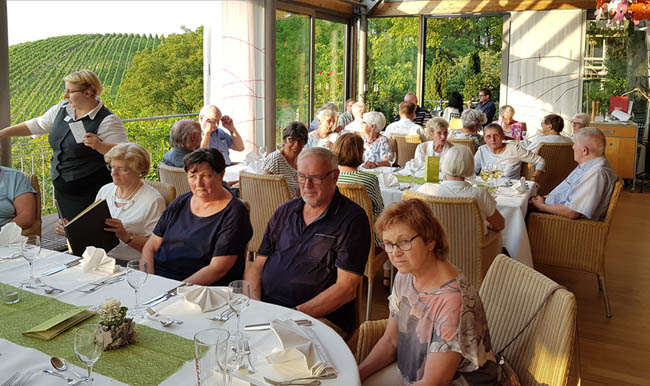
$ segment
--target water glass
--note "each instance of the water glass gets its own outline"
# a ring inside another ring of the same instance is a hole
[[[240,368],[243,358],[243,334],[235,333],[226,338],[220,339],[217,350],[217,362],[220,369],[223,373],[225,377],[224,386],[231,386],[233,374]]]
[[[37,284],[33,274],[33,261],[39,256],[41,248],[41,243],[39,235],[28,235],[25,239],[21,246],[22,255],[29,264],[30,269],[29,278],[26,283],[32,285]]]
[[[138,290],[144,285],[148,278],[147,263],[143,258],[139,260],[132,260],[127,262],[127,270],[126,275],[127,283],[134,289],[135,295],[135,305],[129,312],[129,316],[135,318],[144,318],[144,310],[139,301],[138,294]]]
[[[22,287],[22,283],[11,282],[13,283],[7,283],[7,286],[1,288],[2,295],[2,299],[4,303],[9,305],[18,303],[20,300],[20,294]]]
[[[250,286],[248,282],[244,280],[238,280],[230,282],[228,290],[228,303],[230,307],[235,313],[237,317],[237,330],[239,334],[243,334],[242,333],[240,322],[240,315],[243,310],[247,307],[249,303],[250,293]]]
[[[92,367],[102,354],[104,346],[104,338],[103,334],[97,332],[99,326],[96,324],[88,324],[90,325],[85,325],[75,330],[74,341],[74,348],[77,358],[88,367],[88,384],[92,386]]]
[[[218,384],[218,352],[219,344],[226,344],[230,336],[229,331],[222,329],[206,329],[198,332],[194,335],[195,361],[198,386],[213,386]],[[223,383],[227,380],[225,372],[222,372],[223,376]]]

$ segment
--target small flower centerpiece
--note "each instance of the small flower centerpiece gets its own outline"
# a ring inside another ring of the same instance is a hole
[[[98,313],[100,320],[99,322],[98,333],[104,335],[104,351],[116,349],[136,342],[139,336],[135,331],[135,322],[130,318],[126,318],[128,308],[121,305],[119,300],[108,298],[105,303],[99,306]]]

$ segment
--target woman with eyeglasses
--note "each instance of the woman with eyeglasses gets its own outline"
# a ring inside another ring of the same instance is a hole
[[[112,219],[106,219],[106,230],[114,233],[120,241],[119,245],[106,253],[112,257],[122,260],[129,260],[140,259],[142,250],[152,233],[166,206],[164,200],[156,189],[140,180],[150,171],[151,157],[147,150],[141,145],[130,143],[122,143],[116,145],[104,155],[105,165],[112,178],[113,182],[102,187],[96,195],[96,200],[106,199]],[[55,229],[58,234],[66,235],[60,220]]]
[[[300,195],[300,190],[297,178],[297,162],[298,156],[307,143],[308,133],[306,126],[302,122],[295,121],[288,124],[283,130],[283,144],[281,149],[273,152],[264,159],[263,170],[268,174],[281,175],[285,177],[292,197],[296,197]]]
[[[117,143],[129,142],[122,121],[104,105],[99,97],[104,89],[96,74],[88,70],[80,70],[64,77],[64,100],[51,108],[42,116],[0,130],[0,138],[7,137],[48,134],[48,140],[53,151],[51,162],[51,176],[53,183],[55,196],[60,210],[64,218],[71,219],[95,201],[96,195],[100,188],[111,181],[111,177],[105,165],[103,156]]]
[[[142,258],[148,262],[147,272],[172,279],[205,286],[226,286],[232,281],[242,279],[245,265],[245,254],[246,246],[253,233],[248,211],[244,203],[232,195],[222,184],[226,163],[221,152],[213,148],[200,148],[184,157],[185,170],[191,191],[179,196],[165,209],[142,252]]]
[[[389,320],[383,335],[366,358],[359,366],[360,376],[364,386],[373,385],[492,385],[496,383],[497,367],[491,344],[485,312],[477,291],[470,285],[465,277],[447,260],[449,245],[444,229],[436,219],[430,207],[419,199],[395,202],[387,207],[376,222],[376,229],[381,235],[385,249],[392,263],[398,270],[389,300]]]

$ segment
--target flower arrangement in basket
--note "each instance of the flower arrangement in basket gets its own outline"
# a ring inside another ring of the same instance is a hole
[[[126,318],[128,308],[121,305],[119,300],[108,298],[105,303],[99,306],[98,313],[100,320],[98,330],[98,334],[104,335],[104,351],[116,349],[136,342],[138,338],[138,334],[135,330],[135,322],[130,318]]]

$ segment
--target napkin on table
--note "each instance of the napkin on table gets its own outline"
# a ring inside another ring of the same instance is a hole
[[[80,266],[83,272],[89,272],[94,270],[110,274],[117,272],[115,259],[107,256],[103,248],[98,248],[91,246],[87,246],[82,256],[82,260]]]
[[[290,365],[295,369],[295,373],[305,374],[306,373],[312,376],[324,376],[333,374],[337,375],[337,370],[333,367],[332,363],[323,347],[317,337],[309,327],[304,328],[300,326],[293,320],[286,320],[284,321],[275,319],[271,323],[271,328],[280,342],[282,347],[269,354],[266,358],[269,363],[283,363],[284,366]]]
[[[12,246],[16,247],[20,246],[25,239],[25,236],[22,236],[22,230],[20,226],[13,222],[9,222],[3,226],[0,230],[0,246]]]
[[[400,185],[398,180],[393,174],[389,173],[384,173],[377,176],[379,181],[380,187],[385,188],[395,188],[399,189]]]
[[[222,289],[215,287],[199,286],[193,285],[195,286],[184,286],[178,288],[178,293],[184,297],[186,301],[199,307],[202,312],[208,312],[214,310],[223,305],[228,301],[228,293]]]
[[[28,330],[23,332],[24,335],[44,340],[50,340],[83,321],[95,315],[93,312],[87,310],[88,306],[77,306],[62,314],[53,317]]]

